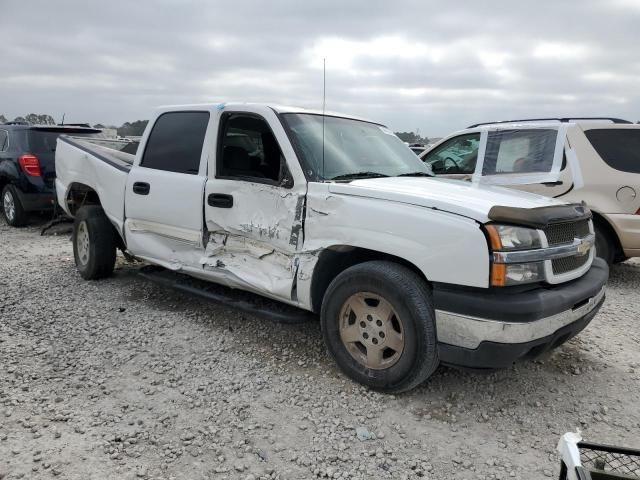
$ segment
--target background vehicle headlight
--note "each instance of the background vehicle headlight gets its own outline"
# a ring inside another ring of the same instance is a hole
[[[543,248],[539,232],[535,229],[505,225],[498,225],[493,224],[485,226],[489,235],[493,250],[515,250]]]

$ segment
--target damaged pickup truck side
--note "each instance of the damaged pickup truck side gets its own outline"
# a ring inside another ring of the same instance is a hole
[[[318,314],[326,346],[342,370],[351,378],[380,391],[399,392],[413,388],[429,377],[440,363],[475,368],[499,368],[558,346],[582,330],[593,318],[603,302],[608,270],[606,263],[594,257],[592,216],[586,207],[516,191],[433,178],[422,162],[385,126],[347,116],[258,104],[220,104],[160,108],[149,122],[135,157],[65,137],[59,138],[56,156],[58,202],[75,220],[73,241],[76,266],[85,280],[106,277],[113,272],[117,247],[147,262],[202,279],[263,295]]]

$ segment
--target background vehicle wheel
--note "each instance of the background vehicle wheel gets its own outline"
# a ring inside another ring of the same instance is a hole
[[[12,185],[6,185],[2,191],[2,205],[3,213],[8,224],[12,226],[17,227],[24,225],[27,220],[27,214],[24,210],[15,189]]]
[[[116,257],[116,231],[100,206],[87,206],[80,208],[75,217],[73,235],[73,248],[76,267],[83,278],[88,280],[104,278],[109,276],[113,273]]]
[[[437,346],[434,313],[430,289],[424,280],[408,268],[391,262],[381,261],[370,261],[350,267],[338,275],[329,286],[324,297],[321,312],[321,324],[324,340],[329,351],[341,369],[352,379],[379,391],[394,393],[410,390],[428,378],[438,366]]]
[[[597,225],[594,226],[596,236],[595,243],[597,256],[604,259],[610,266],[613,263],[616,255],[616,246],[614,240],[608,231]]]

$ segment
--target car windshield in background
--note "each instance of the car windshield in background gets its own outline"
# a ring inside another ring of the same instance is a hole
[[[594,129],[585,131],[586,136],[602,159],[611,167],[617,170],[632,173],[640,173],[640,129]]]
[[[411,175],[431,175],[430,169],[397,137],[385,127],[368,122],[329,116],[325,116],[323,126],[323,116],[311,114],[284,114],[285,125],[288,130],[296,148],[307,177],[312,181],[335,180],[345,180],[388,176]]]
[[[550,172],[553,162],[558,131],[554,129],[529,129],[525,130],[506,130],[490,131],[488,134],[485,158],[483,166],[483,175],[519,173]]]

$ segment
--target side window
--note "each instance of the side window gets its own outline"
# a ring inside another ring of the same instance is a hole
[[[272,184],[280,183],[286,175],[286,164],[278,143],[267,122],[260,117],[250,114],[227,114],[223,119],[219,144],[217,167],[217,178],[239,179]]]
[[[8,148],[8,132],[5,130],[0,130],[0,151],[6,151]]]
[[[455,137],[447,141],[423,157],[423,161],[429,164],[435,174],[473,174],[475,169],[480,141],[480,133],[474,133]]]
[[[525,173],[548,172],[552,169],[558,131],[554,129],[530,129],[526,130],[508,130],[490,131],[488,135],[482,175],[489,175],[515,173]]]
[[[632,173],[640,173],[640,129],[594,129],[585,131],[585,135],[597,152],[600,157],[611,167],[617,170]]]
[[[165,113],[158,117],[149,136],[141,162],[142,167],[188,174],[198,174],[201,155],[209,117],[209,112],[193,112],[171,112]]]

